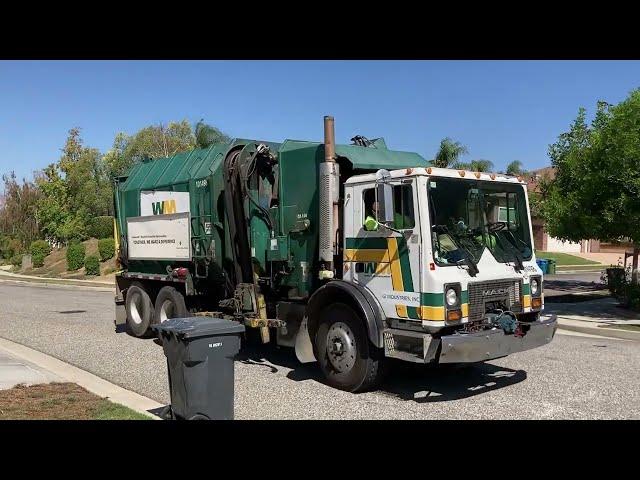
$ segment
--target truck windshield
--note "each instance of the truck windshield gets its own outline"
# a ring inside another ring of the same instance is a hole
[[[515,262],[520,264],[522,260],[531,260],[532,253],[530,231],[524,190],[521,185],[458,179],[438,178],[429,180],[428,185],[432,240],[435,260],[439,265],[458,264],[464,262],[476,265],[485,248],[489,249],[498,262]]]

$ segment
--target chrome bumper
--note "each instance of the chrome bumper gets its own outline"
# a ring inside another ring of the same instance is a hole
[[[393,329],[384,330],[385,350],[385,356],[408,361],[422,363],[472,363],[484,361],[535,348],[551,342],[557,329],[557,320],[556,315],[548,315],[535,322],[520,322],[523,331],[523,335],[506,334],[500,329],[494,329],[470,334],[462,333],[435,338],[426,333]]]

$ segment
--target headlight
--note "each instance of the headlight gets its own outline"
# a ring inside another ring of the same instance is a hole
[[[446,301],[448,306],[454,306],[458,301],[458,297],[456,292],[453,288],[449,288],[446,292]]]
[[[531,279],[530,286],[532,296],[533,295],[537,295],[539,291],[539,281],[536,279]]]

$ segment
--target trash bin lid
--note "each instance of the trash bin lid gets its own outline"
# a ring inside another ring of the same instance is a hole
[[[245,326],[236,322],[220,318],[206,317],[189,317],[187,318],[174,318],[153,326],[154,330],[169,332],[185,338],[234,334],[245,332]]]

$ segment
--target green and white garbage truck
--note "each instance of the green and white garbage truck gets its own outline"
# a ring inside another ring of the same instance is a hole
[[[557,328],[555,316],[543,316],[543,276],[534,256],[527,188],[521,179],[503,175],[431,167],[419,154],[389,150],[382,138],[353,137],[351,145],[335,145],[333,117],[324,117],[324,143],[290,140],[281,143],[244,139],[137,163],[126,175],[115,179],[115,233],[121,271],[116,275],[116,325],[123,324],[133,336],[148,336],[152,325],[173,317],[214,316],[235,320],[255,330],[262,342],[294,347],[300,362],[318,362],[330,386],[353,392],[374,388],[381,376],[388,358],[428,364],[477,363],[550,343]]]

